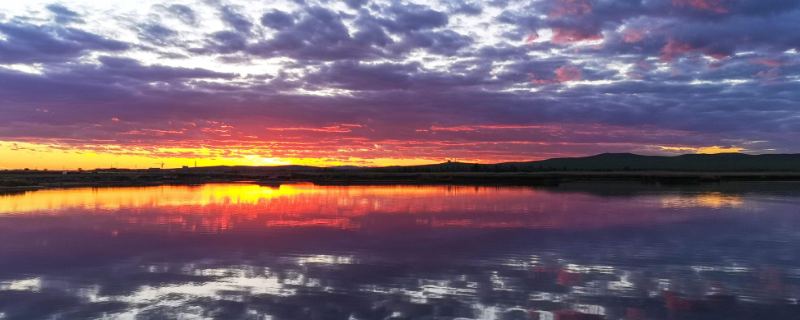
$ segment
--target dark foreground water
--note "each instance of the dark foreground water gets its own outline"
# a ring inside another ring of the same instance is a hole
[[[0,319],[557,319],[800,319],[800,183],[767,183],[763,184],[728,184],[674,188],[619,184],[569,185],[558,188],[431,186],[340,186],[286,185],[274,188],[243,184],[54,190],[0,196]]]

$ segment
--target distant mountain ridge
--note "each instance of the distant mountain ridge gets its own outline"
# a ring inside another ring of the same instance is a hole
[[[774,154],[752,155],[737,153],[709,154],[691,154],[676,156],[647,156],[628,153],[606,153],[593,156],[572,158],[555,158],[546,160],[523,162],[512,162],[493,164],[481,164],[456,162],[427,165],[411,166],[365,167],[345,166],[324,168],[307,166],[251,167],[207,167],[198,169],[221,169],[246,171],[283,172],[343,171],[352,172],[513,172],[595,171],[602,172],[649,171],[700,172],[800,172],[800,154]]]
[[[676,156],[646,156],[627,153],[605,153],[593,156],[574,158],[556,158],[538,161],[490,164],[448,163],[424,166],[371,168],[375,171],[381,171],[394,169],[400,171],[447,171],[484,171],[505,172],[524,171],[529,172],[534,171],[673,171],[696,172],[753,172],[800,171],[800,154],[775,154],[753,155],[737,153],[711,154],[691,154]]]

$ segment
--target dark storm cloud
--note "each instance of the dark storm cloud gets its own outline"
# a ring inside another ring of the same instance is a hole
[[[67,7],[57,4],[52,4],[45,7],[55,15],[54,19],[57,23],[61,24],[65,24],[73,22],[77,22],[82,23],[83,21],[78,13],[67,8]]]
[[[77,57],[89,51],[122,51],[130,48],[128,44],[77,29],[52,26],[38,26],[20,22],[12,22],[8,23],[0,23],[0,32],[7,38],[0,41],[0,63],[28,63],[61,61]]]

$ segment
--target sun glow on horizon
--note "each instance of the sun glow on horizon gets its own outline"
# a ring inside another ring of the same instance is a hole
[[[0,215],[41,215],[64,216],[89,214],[95,216],[108,216],[130,228],[147,228],[167,226],[173,231],[204,232],[219,232],[236,228],[291,227],[313,226],[351,229],[380,227],[385,223],[393,228],[401,227],[542,228],[588,228],[673,222],[706,217],[709,212],[674,209],[742,207],[746,202],[737,195],[710,193],[640,196],[637,201],[621,201],[619,210],[601,210],[589,215],[578,214],[597,208],[598,196],[584,193],[553,193],[547,190],[519,187],[425,186],[320,186],[309,183],[285,184],[278,187],[269,187],[243,183],[234,183],[194,186],[159,186],[116,188],[87,188],[42,190],[0,196]],[[644,206],[672,210],[670,214],[651,214],[636,209]],[[565,208],[561,197],[570,197],[569,208]]]
[[[707,146],[709,147],[680,147],[660,146],[664,150],[684,152],[690,152],[700,154],[709,154],[732,153],[739,153],[747,150],[746,149],[737,147]]]
[[[0,170],[19,170],[24,169],[57,171],[82,169],[86,170],[112,168],[130,169],[164,168],[171,169],[184,167],[239,166],[279,166],[294,165],[319,167],[352,166],[370,167],[407,166],[437,164],[456,159],[460,162],[486,164],[533,161],[555,158],[588,156],[594,154],[522,154],[510,156],[498,154],[473,154],[471,158],[455,157],[447,157],[450,153],[442,151],[435,155],[425,152],[426,156],[421,156],[411,153],[393,151],[382,154],[384,146],[376,145],[374,150],[361,150],[355,153],[350,150],[322,149],[301,150],[285,149],[292,146],[272,146],[278,143],[262,143],[240,144],[228,146],[220,145],[212,145],[192,147],[184,143],[177,146],[148,146],[109,144],[75,144],[52,142],[30,142],[0,141]],[[658,154],[667,155],[675,153],[716,154],[748,151],[744,148],[715,146],[702,147],[678,146],[655,146],[642,149],[645,154]]]
[[[246,150],[219,148],[158,148],[155,152],[133,148],[124,148],[120,146],[106,146],[99,148],[83,149],[57,144],[42,144],[23,142],[0,142],[0,169],[46,169],[50,171],[104,168],[117,168],[136,169],[159,168],[163,162],[165,169],[186,166],[192,167],[225,166],[268,166],[299,165],[325,167],[338,166],[372,166],[417,165],[431,164],[445,162],[447,158],[396,158],[382,157],[370,159],[344,156],[340,158],[320,157],[283,157],[259,155],[260,149]]]

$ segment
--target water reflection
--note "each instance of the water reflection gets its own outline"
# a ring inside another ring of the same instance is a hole
[[[307,183],[273,188],[244,184],[199,186],[49,190],[0,197],[0,318],[17,319],[59,318],[151,319],[194,318],[241,319],[795,319],[800,312],[800,266],[798,200],[794,185],[721,187],[714,189],[635,190],[605,185],[589,188],[542,189],[499,187],[428,186],[315,186]]]

